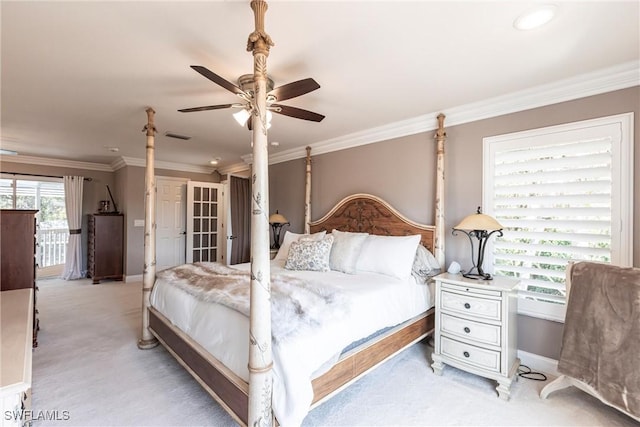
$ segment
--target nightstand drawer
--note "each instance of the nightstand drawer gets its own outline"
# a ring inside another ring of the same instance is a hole
[[[491,320],[501,321],[501,301],[494,299],[478,298],[473,296],[441,291],[440,300],[440,305],[441,309],[462,314],[468,316],[480,317]]]
[[[444,355],[462,362],[495,372],[500,372],[500,352],[484,349],[450,339],[443,336],[440,341],[441,349],[441,353]]]
[[[491,325],[473,321],[448,315],[443,313],[441,319],[440,329],[442,333],[458,336],[465,340],[473,340],[479,343],[497,346],[501,346],[501,327],[496,325]]]

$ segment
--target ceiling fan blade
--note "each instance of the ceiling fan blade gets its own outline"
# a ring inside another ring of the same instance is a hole
[[[220,105],[205,106],[199,107],[190,108],[182,109],[177,110],[184,113],[189,112],[206,111],[213,110],[221,109],[230,108],[234,105],[232,104],[222,104]]]
[[[313,91],[320,88],[320,86],[315,80],[311,78],[305,79],[290,83],[284,85],[276,88],[269,92],[269,95],[273,95],[277,101],[282,101],[300,96]]]
[[[243,90],[234,84],[214,73],[205,67],[196,65],[193,65],[190,67],[208,79],[231,92],[237,95],[244,94],[246,93]]]
[[[276,113],[296,118],[306,120],[318,122],[322,121],[326,116],[317,113],[302,109],[294,107],[284,105],[276,104],[272,104],[271,107],[277,107],[271,111]]]

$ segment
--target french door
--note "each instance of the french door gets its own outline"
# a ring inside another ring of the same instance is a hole
[[[223,260],[223,245],[224,241],[222,232],[224,215],[224,208],[223,185],[205,182],[188,181],[187,186],[187,238],[186,263],[205,261],[214,262]]]

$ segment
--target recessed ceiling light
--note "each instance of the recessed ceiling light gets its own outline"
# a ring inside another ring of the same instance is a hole
[[[279,142],[273,141],[274,142],[270,142],[270,145],[274,147],[278,147],[280,144]]]
[[[541,27],[549,22],[554,18],[557,8],[555,5],[543,5],[530,10],[521,15],[514,21],[513,26],[519,30],[529,30]]]
[[[218,164],[221,159],[220,157],[217,157],[213,159],[208,162],[212,165],[218,165]]]

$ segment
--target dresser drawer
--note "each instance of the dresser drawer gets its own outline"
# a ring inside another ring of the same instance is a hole
[[[442,336],[440,339],[441,354],[446,356],[480,368],[496,372],[500,372],[500,351],[494,351],[481,348],[468,344],[464,343]]]
[[[465,295],[449,292],[442,290],[440,296],[440,308],[451,312],[497,321],[501,321],[501,300],[481,298],[470,295]]]
[[[465,340],[472,340],[479,343],[497,346],[501,346],[501,327],[496,325],[491,325],[460,318],[442,313],[440,320],[440,331],[443,333],[457,336]]]

